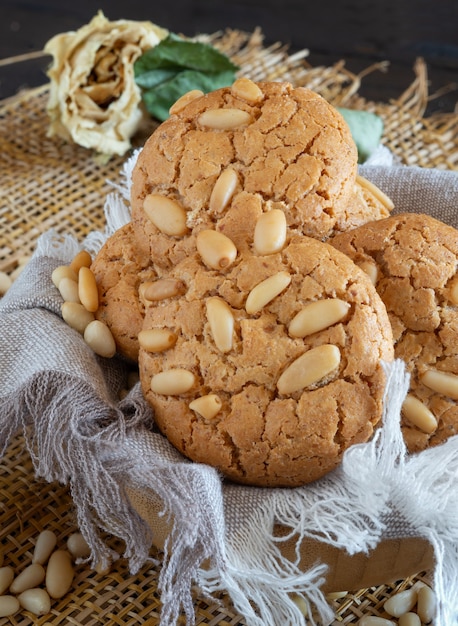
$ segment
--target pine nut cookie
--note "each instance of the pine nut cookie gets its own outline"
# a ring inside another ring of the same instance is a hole
[[[369,440],[381,416],[385,376],[380,362],[393,359],[393,338],[386,310],[368,276],[347,257],[329,245],[313,238],[293,236],[276,243],[276,224],[273,235],[261,212],[253,226],[258,247],[242,247],[240,236],[235,256],[225,240],[189,238],[188,256],[155,281],[144,285],[140,291],[146,315],[140,336],[139,371],[144,395],[154,409],[156,424],[173,445],[192,461],[208,463],[234,482],[260,486],[298,486],[317,479],[336,467],[349,445]],[[165,279],[183,287],[158,299]]]
[[[192,93],[193,97],[185,96],[182,105],[174,105],[171,116],[149,138],[140,155],[133,175],[132,198],[132,216],[136,236],[148,236],[151,256],[155,263],[166,269],[183,260],[193,248],[194,242],[187,235],[203,228],[212,228],[231,213],[268,211],[275,208],[284,211],[289,231],[324,240],[333,234],[373,219],[385,218],[389,209],[369,192],[362,192],[357,182],[357,151],[348,126],[338,111],[317,94],[303,87],[294,88],[287,82],[255,83],[246,79],[239,79],[233,85],[205,95]]]
[[[339,250],[346,254],[371,275],[377,290],[387,308],[393,330],[396,356],[404,360],[411,375],[410,392],[403,407],[401,427],[409,451],[414,452],[439,444],[458,432],[458,276],[458,230],[427,215],[409,213],[394,216],[362,226],[351,232],[338,235],[329,242]]]
[[[146,245],[142,245],[142,241],[134,238],[132,224],[130,223],[115,232],[106,242],[92,262],[91,269],[95,276],[97,284],[99,297],[99,305],[95,314],[96,318],[105,323],[109,328],[115,340],[117,352],[132,361],[138,361],[138,335],[142,328],[144,312],[138,292],[140,285],[144,282],[154,280],[157,276],[150,261]]]

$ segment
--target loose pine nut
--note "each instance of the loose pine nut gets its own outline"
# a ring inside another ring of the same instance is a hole
[[[356,175],[356,183],[362,187],[367,189],[371,193],[385,206],[388,211],[390,211],[394,208],[394,204],[392,200],[374,184],[365,178],[360,175]]]
[[[169,110],[169,114],[172,115],[176,114],[180,112],[191,102],[198,98],[202,97],[204,94],[201,90],[195,89],[189,91],[184,94],[171,106]]]
[[[245,306],[245,308],[248,314],[254,314],[260,311],[265,306],[278,296],[291,282],[291,277],[289,273],[284,270],[273,275],[259,283],[254,287],[248,295]]]
[[[11,595],[4,595],[0,597],[0,617],[8,617],[13,615],[20,609],[20,605],[19,601],[15,596]]]
[[[433,433],[437,428],[437,421],[435,417],[425,404],[413,395],[409,393],[406,397],[402,406],[402,411],[406,419],[423,432],[429,434]]]
[[[80,303],[79,290],[78,286],[78,282],[68,277],[64,277],[60,279],[58,289],[64,301]]]
[[[185,292],[186,288],[185,284],[182,281],[172,278],[160,279],[153,282],[148,282],[141,285],[139,290],[140,296],[149,301],[159,301],[179,295],[181,295]]]
[[[9,275],[2,271],[0,273],[0,296],[6,295],[5,294],[11,286],[13,281],[11,279]]]
[[[190,390],[194,385],[196,380],[194,374],[186,369],[177,368],[175,369],[165,370],[153,376],[151,382],[151,390],[156,393],[163,395],[180,395]]]
[[[67,540],[67,548],[73,557],[73,558],[78,559],[88,558],[91,553],[90,548],[86,541],[81,533],[77,532],[70,535]]]
[[[250,104],[254,104],[260,102],[264,97],[263,93],[257,84],[248,78],[243,77],[238,79],[232,84],[231,89],[232,93],[234,96],[244,100]]]
[[[261,255],[268,255],[278,252],[282,250],[286,242],[287,226],[285,214],[281,209],[273,209],[270,211],[262,214],[257,221],[254,233],[254,247],[257,253]]]
[[[383,608],[388,614],[394,617],[398,617],[412,610],[417,601],[417,590],[410,588],[393,595],[384,602]]]
[[[421,626],[421,621],[419,617],[416,613],[411,612],[407,612],[399,617],[398,624],[398,626]]]
[[[304,617],[308,617],[309,613],[309,608],[305,598],[295,593],[292,597],[293,602],[294,602]]]
[[[92,258],[89,252],[85,250],[81,250],[73,259],[70,264],[70,268],[78,275],[80,268],[84,266],[89,268],[92,263]]]
[[[358,626],[395,626],[395,623],[393,621],[383,618],[375,616],[364,616],[357,622]]]
[[[50,530],[43,530],[38,536],[35,546],[32,559],[32,563],[38,563],[44,565],[47,561],[50,555],[56,546],[57,540],[56,534]]]
[[[238,180],[238,176],[234,169],[229,167],[222,171],[214,185],[209,202],[209,207],[210,211],[219,213],[224,210],[230,201],[235,191]]]
[[[252,119],[250,113],[236,108],[223,108],[219,109],[209,109],[201,114],[198,119],[198,123],[202,126],[217,130],[231,130],[250,123]]]
[[[74,302],[64,302],[61,308],[62,316],[65,322],[72,328],[83,334],[87,325],[95,319],[94,314],[86,309],[82,304]]]
[[[161,233],[171,236],[183,236],[187,231],[187,226],[186,221],[187,217],[186,212],[182,206],[170,198],[157,194],[149,194],[144,198],[143,207],[148,218],[156,227]]]
[[[167,329],[159,328],[152,329],[146,329],[139,332],[138,337],[139,344],[141,348],[149,352],[162,352],[169,349],[175,345],[177,338],[176,334]]]
[[[429,586],[425,585],[418,590],[417,599],[417,613],[421,620],[424,624],[428,624],[434,619],[436,612],[436,597],[434,592]]]
[[[54,285],[59,289],[59,284],[62,278],[69,278],[76,282],[77,282],[78,276],[77,272],[76,272],[67,265],[63,265],[55,268],[51,274],[51,278]]]
[[[66,550],[56,550],[51,554],[46,571],[46,589],[50,597],[56,599],[63,597],[69,590],[72,584],[74,576],[74,569],[72,563],[72,555]]]
[[[194,411],[200,414],[203,418],[211,420],[216,416],[221,409],[222,405],[221,399],[215,394],[209,394],[195,399],[189,404],[189,408]]]
[[[45,615],[51,611],[51,600],[49,594],[45,589],[37,588],[31,588],[21,593],[18,597],[20,605],[26,610],[38,616]]]
[[[79,271],[78,276],[78,292],[81,304],[90,312],[94,312],[98,310],[99,302],[98,289],[95,276],[91,269],[85,266],[82,266]]]
[[[14,570],[9,566],[0,567],[0,596],[4,594],[4,593],[10,586],[13,581],[14,577]]]
[[[348,591],[342,591],[338,592],[330,592],[326,594],[326,599],[331,601],[336,600],[338,600],[343,598],[348,595]]]
[[[363,261],[357,264],[368,276],[373,284],[376,285],[378,280],[379,274],[378,268],[376,264],[372,262],[368,261]]]
[[[309,350],[303,354],[290,364],[281,375],[277,382],[278,391],[282,394],[290,394],[310,386],[318,382],[335,370],[339,366],[340,360],[340,351],[337,346],[330,344],[325,344]]]
[[[348,303],[337,298],[330,298],[312,302],[307,305],[300,311],[295,316],[290,322],[288,330],[290,336],[297,338],[301,338],[309,335],[329,327],[342,320],[347,314],[350,307]]]
[[[231,309],[225,301],[217,297],[210,297],[206,303],[206,308],[207,318],[209,322],[212,336],[216,346],[223,353],[230,351],[233,344],[234,318]]]
[[[197,249],[204,263],[209,267],[213,269],[220,270],[228,268],[234,261],[237,255],[237,248],[230,238],[218,231],[207,229],[199,232],[196,239],[196,243]]]
[[[27,567],[14,579],[9,588],[11,593],[16,595],[21,593],[27,589],[33,588],[41,584],[45,578],[45,569],[40,563],[33,563]]]
[[[84,340],[92,349],[97,354],[103,357],[110,358],[114,356],[116,352],[116,343],[110,330],[106,324],[99,320],[94,320],[87,325],[84,334]]]
[[[445,395],[453,399],[458,399],[458,376],[444,371],[436,370],[427,370],[420,378],[421,382],[427,387],[438,393]]]

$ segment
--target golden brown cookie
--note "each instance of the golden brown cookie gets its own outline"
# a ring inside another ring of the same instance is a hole
[[[145,321],[140,338],[140,374],[144,395],[154,409],[156,423],[174,446],[192,460],[212,465],[233,481],[260,486],[296,486],[316,480],[337,466],[349,445],[368,440],[381,416],[385,379],[380,360],[390,361],[393,356],[392,334],[386,310],[369,278],[350,259],[327,244],[308,237],[294,237],[268,248],[277,231],[269,229],[269,219],[275,224],[277,213],[259,211],[255,227],[255,247],[242,246],[240,231],[235,255],[219,230],[198,238],[188,237],[189,255],[163,276],[142,286],[141,294],[145,307]]]
[[[106,323],[113,335],[119,353],[132,360],[137,361],[138,357],[138,334],[142,328],[144,311],[138,293],[139,286],[143,282],[152,280],[156,278],[156,274],[150,262],[148,251],[138,240],[134,239],[132,225],[130,223],[115,232],[106,242],[93,261],[91,268],[96,278],[99,295],[99,307],[96,313],[96,318]]]
[[[286,82],[255,83],[241,78],[232,86],[195,98],[182,107],[174,107],[175,112],[151,136],[142,150],[133,174],[132,209],[134,229],[137,237],[146,234],[154,262],[167,269],[184,259],[192,251],[194,243],[186,235],[203,228],[214,228],[232,214],[242,221],[274,208],[284,211],[290,232],[324,239],[341,230],[358,223],[383,216],[378,205],[373,211],[355,190],[357,167],[357,151],[348,126],[338,111],[317,94],[303,87],[295,88]],[[348,209],[350,201],[355,210]]]
[[[336,248],[347,255],[370,274],[388,311],[393,330],[396,356],[404,360],[411,375],[410,391],[402,412],[402,430],[408,449],[413,452],[442,442],[458,432],[458,278],[456,273],[458,264],[458,230],[427,215],[410,213],[390,217],[384,220],[367,224],[347,233],[336,236],[330,241]]]

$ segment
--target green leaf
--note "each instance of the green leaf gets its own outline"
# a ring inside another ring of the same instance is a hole
[[[360,110],[356,110],[344,108],[337,108],[347,122],[358,151],[358,163],[364,163],[380,143],[384,128],[383,120],[377,115],[371,112]]]
[[[160,121],[164,121],[169,115],[170,106],[182,95],[192,89],[199,89],[205,93],[230,85],[234,79],[232,72],[225,72],[213,74],[205,74],[191,70],[184,70],[176,75],[168,81],[164,81],[153,89],[146,90],[143,94],[143,101],[149,113]]]
[[[142,90],[142,99],[149,113],[161,121],[167,119],[169,109],[176,100],[188,91],[195,89],[199,89],[205,93],[230,85],[234,82],[238,67],[226,56],[208,44],[183,39],[172,33],[156,46],[148,50],[135,62],[134,67],[135,80]]]

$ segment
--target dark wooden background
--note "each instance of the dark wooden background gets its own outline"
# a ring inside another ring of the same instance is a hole
[[[390,61],[387,73],[377,72],[364,79],[361,93],[367,97],[385,101],[398,96],[410,85],[414,77],[413,68],[416,57],[423,57],[427,63],[431,94],[444,89],[442,96],[431,101],[428,111],[453,111],[458,105],[458,0],[229,0],[164,0],[160,3],[149,0],[98,0],[0,0],[0,95],[0,99],[12,95],[20,88],[41,85],[46,79],[45,74],[48,58],[9,65],[2,60],[7,58],[40,50],[48,39],[57,33],[78,28],[89,21],[100,8],[109,19],[148,19],[175,32],[191,36],[198,33],[211,33],[227,27],[251,32],[259,26],[264,34],[266,45],[279,41],[289,46],[292,51],[304,48],[310,49],[309,63],[330,65],[343,58],[349,70],[357,72],[377,61]]]

